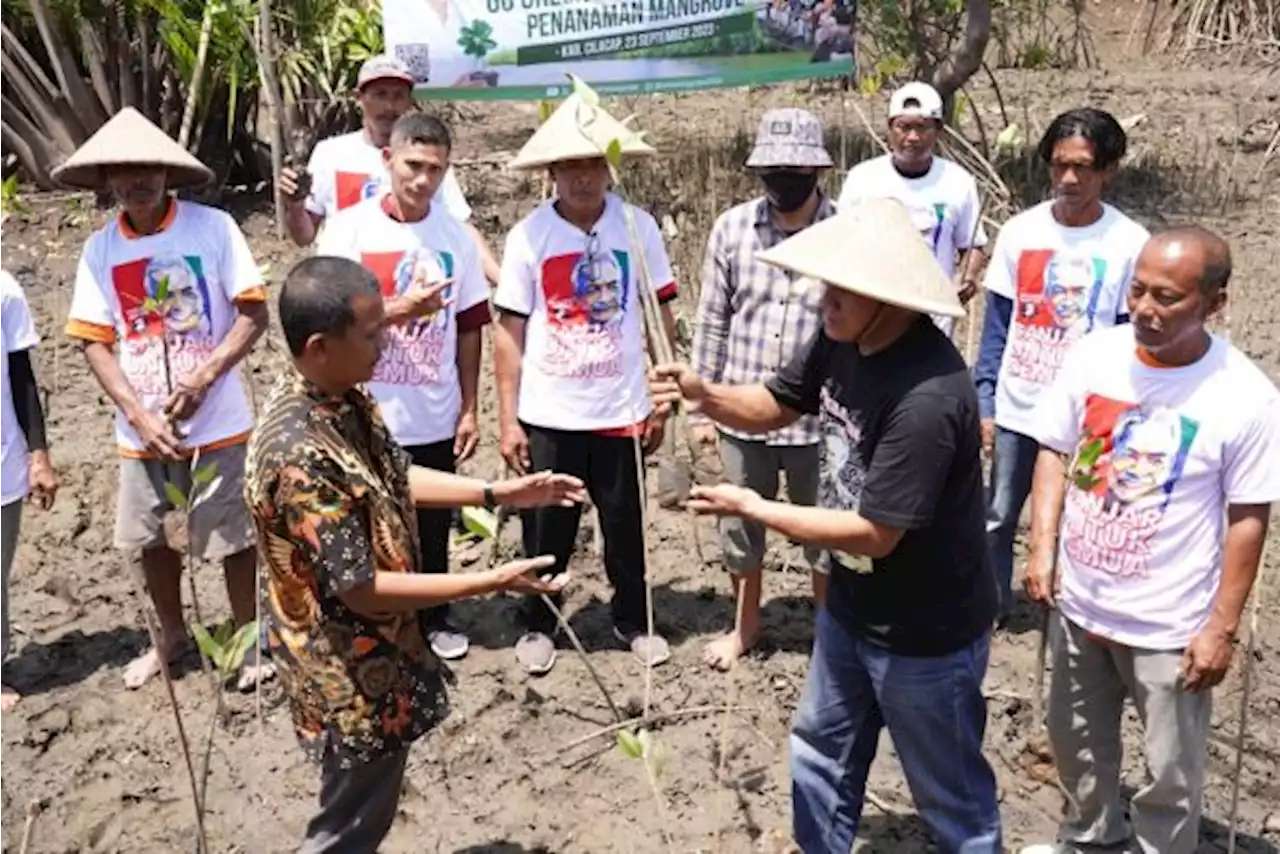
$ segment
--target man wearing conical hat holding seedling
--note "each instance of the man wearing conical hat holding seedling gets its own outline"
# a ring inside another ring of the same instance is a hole
[[[757,252],[771,248],[806,227],[834,215],[835,208],[818,187],[819,176],[834,163],[824,145],[822,125],[814,114],[793,107],[768,111],[761,119],[755,145],[745,163],[763,182],[764,196],[729,209],[718,217],[707,246],[693,350],[693,369],[707,381],[742,384],[762,381],[789,362],[821,325],[821,289],[815,282],[760,260]],[[799,504],[814,505],[818,489],[819,436],[817,419],[809,415],[784,429],[761,435],[716,426],[700,414],[690,419],[702,447],[718,446],[727,479],[772,498],[778,491],[779,471],[785,472],[789,499]],[[738,622],[728,634],[707,646],[706,658],[714,667],[727,668],[757,641],[760,631],[760,605],[765,527],[734,516],[720,519],[725,567],[733,574],[735,595],[743,599]],[[815,600],[820,604],[825,595],[827,578],[820,548],[805,548],[812,572]]]
[[[520,151],[510,166],[518,170],[549,170],[556,193],[513,228],[506,241],[501,280],[492,300],[500,315],[494,332],[502,453],[509,466],[520,472],[552,468],[584,479],[597,510],[604,539],[604,566],[614,590],[612,613],[615,636],[643,662],[662,663],[669,657],[669,646],[659,634],[648,635],[640,478],[634,445],[638,436],[647,454],[661,444],[666,417],[654,417],[645,382],[645,331],[641,287],[649,287],[657,299],[666,334],[674,340],[674,320],[668,307],[677,289],[659,229],[652,216],[629,205],[610,189],[611,169],[602,152],[618,139],[622,158],[652,155],[654,150],[612,116],[575,95],[569,96]],[[562,573],[574,548],[581,507],[528,510],[521,521],[526,555],[553,554]],[[518,663],[530,674],[548,673],[555,661],[556,617],[540,600],[530,600],[521,611],[526,631],[515,646]],[[630,234],[628,207],[636,232]]]
[[[369,384],[390,432],[418,465],[449,472],[475,452],[479,435],[477,412],[483,328],[490,323],[489,293],[478,254],[464,227],[432,199],[447,170],[452,142],[449,130],[440,120],[420,112],[409,112],[395,121],[386,153],[390,189],[336,215],[318,242],[318,254],[344,257],[363,264],[378,279],[387,303],[388,326],[381,358]],[[419,508],[417,522],[421,564],[425,572],[448,572],[451,511]],[[470,645],[466,635],[449,621],[447,604],[423,612],[424,631],[437,655],[448,660],[464,657]],[[438,312],[441,286],[446,304]]]
[[[120,208],[118,216],[88,238],[79,261],[66,333],[81,342],[90,369],[116,406],[116,438],[120,454],[115,546],[129,553],[140,550],[146,585],[159,617],[159,649],[149,650],[124,668],[125,685],[137,689],[188,648],[180,591],[183,558],[167,541],[164,520],[175,508],[166,483],[189,495],[194,481],[204,491],[188,517],[188,547],[199,560],[222,560],[234,621],[238,627],[254,620],[256,556],[253,530],[242,493],[246,443],[255,424],[239,366],[268,325],[268,314],[260,271],[236,222],[221,210],[176,198],[172,191],[207,184],[213,173],[131,107],[118,113],[53,173],[63,185],[111,193]],[[255,657],[241,673],[240,688],[247,689],[259,674]]]
[[[1123,850],[1152,854],[1191,854],[1197,850],[1207,771],[1213,688],[1221,683],[1232,664],[1244,609],[1258,576],[1272,504],[1280,500],[1280,393],[1268,375],[1206,324],[1225,307],[1232,266],[1230,248],[1219,236],[1194,225],[1155,234],[1140,252],[1126,298],[1130,323],[1090,333],[1072,347],[1036,409],[1032,433],[1039,445],[1034,474],[1031,544],[1025,584],[1031,599],[1053,609],[1052,660],[1047,729],[1068,807],[1056,843],[1024,848],[1024,854],[1068,854]],[[1126,697],[1131,698],[1144,727],[1143,757],[1150,776],[1126,805],[1122,790],[1122,726]]]
[[[947,276],[954,279],[962,304],[974,297],[987,262],[983,249],[988,240],[980,222],[981,207],[975,178],[962,167],[934,153],[944,124],[942,96],[931,86],[922,82],[910,82],[894,92],[890,98],[888,129],[890,153],[862,162],[848,172],[837,205],[848,206],[870,197],[893,197],[904,203]],[[955,319],[936,314],[933,321],[950,336],[954,333]]]
[[[829,594],[817,621],[810,671],[790,737],[794,837],[804,854],[848,854],[857,831],[867,777],[883,727],[889,730],[920,816],[933,831],[943,852],[1002,852],[994,774],[981,752],[987,713],[981,689],[999,597],[984,540],[978,404],[963,358],[928,314],[962,315],[959,298],[900,201],[875,198],[851,207],[762,253],[764,261],[822,281],[822,327],[795,359],[765,383],[742,385],[708,383],[683,364],[655,368],[652,390],[659,409],[683,401],[717,423],[757,434],[779,429],[807,414],[818,416],[824,441],[818,509],[770,500],[745,487],[727,484],[693,488],[689,506],[698,513],[741,517],[831,551]]]
[[[362,114],[362,126],[359,130],[325,139],[316,145],[304,170],[286,167],[280,175],[280,188],[286,204],[286,226],[292,239],[299,247],[313,244],[326,220],[363,200],[380,195],[387,183],[383,151],[388,146],[392,127],[398,118],[413,108],[414,76],[404,62],[392,56],[379,55],[368,58],[362,65],[357,78],[356,95]],[[458,219],[469,232],[484,263],[486,276],[496,283],[499,267],[482,235],[469,221],[472,212],[451,167],[445,173],[437,189],[441,206]]]

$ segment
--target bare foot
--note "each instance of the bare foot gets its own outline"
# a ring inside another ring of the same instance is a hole
[[[130,690],[135,690],[141,687],[154,677],[160,675],[160,660],[153,648],[148,650],[125,666],[123,676],[125,686]],[[179,642],[167,644],[168,652],[167,661],[171,664],[178,659],[187,648],[185,640]]]
[[[727,671],[733,666],[734,662],[752,648],[758,640],[758,633],[748,638],[744,637],[738,630],[734,630],[721,637],[707,644],[704,653],[704,661],[711,666],[722,671]]]
[[[7,684],[3,684],[0,694],[0,712],[8,712],[20,701],[21,695]]]

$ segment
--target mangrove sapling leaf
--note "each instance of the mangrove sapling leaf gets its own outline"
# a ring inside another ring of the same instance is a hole
[[[496,514],[485,508],[475,507],[463,507],[460,514],[465,529],[474,536],[483,539],[495,539],[498,529],[498,519]]]
[[[206,500],[217,492],[222,480],[221,476],[217,476],[209,483],[202,488],[198,488],[193,491],[190,507],[192,511]]]
[[[203,486],[212,482],[217,474],[217,462],[210,462],[195,469],[192,479],[195,486]]]
[[[644,747],[639,738],[634,732],[629,729],[618,730],[617,741],[620,749],[624,756],[629,758],[638,760],[644,758]]]
[[[221,648],[215,638],[209,634],[206,628],[197,622],[191,625],[191,632],[202,654],[221,672],[222,666]]]
[[[622,145],[620,140],[616,138],[609,141],[605,152],[605,156],[612,170],[619,170],[622,158]]]
[[[187,511],[189,506],[188,497],[180,488],[171,482],[167,481],[164,484],[164,490],[167,498],[174,507],[185,512]]]
[[[254,647],[257,641],[259,633],[259,625],[256,619],[240,627],[232,637],[227,648],[227,669],[229,674],[238,671],[248,654]]]

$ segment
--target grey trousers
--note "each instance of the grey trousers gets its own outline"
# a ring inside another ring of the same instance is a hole
[[[2,547],[2,577],[0,581],[0,617],[2,621],[3,649],[0,659],[7,660],[10,649],[9,593],[11,572],[19,534],[22,506],[22,500],[15,500],[0,508],[0,543]]]
[[[299,854],[374,854],[390,829],[397,811],[408,752],[407,748],[369,763],[340,769],[338,759],[326,759],[323,766],[318,810],[310,820]]]
[[[1192,854],[1197,848],[1207,761],[1207,743],[1211,711],[1211,692],[1189,693],[1181,689],[1180,652],[1136,649],[1089,638],[1084,630],[1058,613],[1052,628],[1053,669],[1048,708],[1048,731],[1068,803],[1059,838],[1061,852],[1091,852],[1124,847],[1147,854]],[[1126,822],[1120,789],[1122,751],[1121,720],[1125,696],[1133,699],[1144,728],[1144,752],[1149,775],[1148,783],[1134,795]]]

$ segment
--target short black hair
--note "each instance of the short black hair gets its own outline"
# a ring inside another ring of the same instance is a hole
[[[1051,164],[1054,146],[1059,142],[1075,138],[1081,138],[1091,143],[1094,150],[1094,168],[1102,170],[1117,164],[1123,159],[1127,149],[1127,136],[1123,128],[1113,115],[1105,111],[1090,107],[1084,107],[1061,113],[1052,121],[1039,142],[1037,151],[1040,158],[1046,164]]]
[[[355,316],[352,304],[354,297],[365,294],[380,294],[378,282],[370,271],[354,261],[339,257],[318,255],[306,258],[294,265],[286,275],[278,302],[278,311],[283,332],[291,354],[296,358],[301,355],[308,339],[314,334],[341,335],[354,324]]]
[[[1200,225],[1189,224],[1170,227],[1155,234],[1153,238],[1163,243],[1188,243],[1198,246],[1202,252],[1204,264],[1197,282],[1199,288],[1204,295],[1212,297],[1227,287],[1233,271],[1233,264],[1230,247],[1227,241],[1212,231]]]
[[[419,111],[409,111],[404,114],[393,124],[390,136],[390,146],[395,147],[408,143],[441,146],[448,150],[452,148],[452,138],[450,130],[446,124],[437,117]]]

